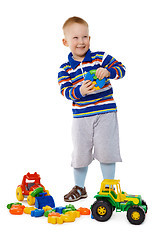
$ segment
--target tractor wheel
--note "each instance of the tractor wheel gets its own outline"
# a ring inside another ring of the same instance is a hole
[[[34,205],[35,203],[35,197],[32,197],[29,193],[29,196],[27,198],[27,203],[30,205]]]
[[[136,225],[140,225],[145,219],[145,212],[143,208],[139,206],[133,206],[129,208],[127,212],[127,218],[130,223]]]
[[[24,200],[24,196],[23,196],[21,187],[17,187],[16,192],[16,196],[18,201],[23,201]]]
[[[98,221],[104,222],[105,221],[109,220],[110,216],[111,218],[112,212],[112,208],[111,204],[107,201],[100,200],[99,202],[98,200],[92,205],[91,209],[93,217]]]

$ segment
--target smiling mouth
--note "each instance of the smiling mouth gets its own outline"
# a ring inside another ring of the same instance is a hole
[[[78,45],[77,48],[85,48],[85,45]]]
[[[80,49],[84,49],[86,47],[84,46],[79,46],[76,48]]]

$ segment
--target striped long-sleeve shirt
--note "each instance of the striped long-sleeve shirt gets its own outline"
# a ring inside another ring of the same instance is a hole
[[[74,60],[71,52],[68,56],[68,62],[61,65],[58,75],[58,82],[60,86],[60,90],[62,95],[66,97],[67,99],[72,100],[72,105],[73,117],[76,118],[84,117],[110,112],[117,111],[116,104],[113,97],[113,90],[109,79],[118,79],[122,78],[125,74],[125,68],[122,63],[117,61],[116,59],[109,55],[104,52],[91,52],[89,49],[83,61],[81,62]],[[106,68],[110,73],[110,77],[106,79],[105,84],[103,88],[94,92],[94,93],[83,96],[81,95],[80,88],[87,72],[94,69],[98,69],[100,67]]]

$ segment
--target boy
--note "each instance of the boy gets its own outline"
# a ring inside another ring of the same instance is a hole
[[[87,193],[84,185],[89,163],[90,164],[94,158],[99,161],[104,179],[114,179],[115,171],[115,163],[122,161],[120,156],[119,145],[119,141],[116,103],[113,98],[113,90],[109,79],[117,79],[122,78],[125,74],[125,69],[123,65],[111,56],[103,52],[90,52],[90,39],[88,25],[86,21],[78,17],[71,17],[63,25],[64,38],[62,41],[65,47],[69,47],[71,51],[68,57],[68,62],[61,65],[58,75],[58,81],[60,86],[61,94],[72,101],[73,120],[72,133],[73,143],[72,166],[74,170],[75,187],[70,192],[64,196],[64,201],[71,202],[87,197]],[[92,69],[95,69],[97,78],[101,79],[106,78],[105,84],[103,88],[95,91],[94,84],[89,80],[84,80],[86,73]]]

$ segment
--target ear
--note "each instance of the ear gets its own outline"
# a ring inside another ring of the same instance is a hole
[[[67,41],[64,37],[64,39],[62,39],[63,45],[67,47],[69,46]]]

